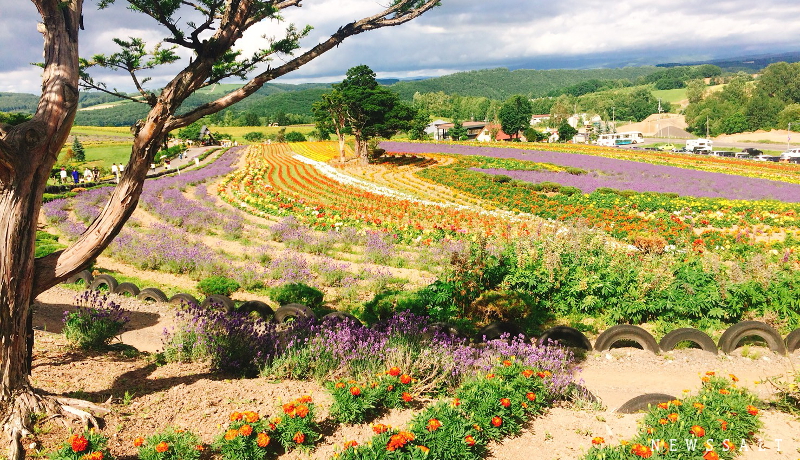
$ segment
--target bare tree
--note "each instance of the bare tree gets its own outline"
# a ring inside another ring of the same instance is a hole
[[[281,11],[302,6],[300,0],[126,0],[131,8],[149,16],[167,31],[166,45],[158,44],[149,49],[141,39],[115,39],[122,51],[107,56],[99,55],[85,61],[78,58],[78,35],[82,22],[82,0],[31,0],[43,18],[40,30],[44,37],[43,92],[33,119],[15,126],[0,125],[0,333],[2,356],[0,403],[4,429],[9,438],[9,460],[23,459],[21,439],[28,432],[31,413],[56,413],[83,418],[86,424],[93,420],[83,402],[41,395],[30,385],[30,304],[37,295],[79,271],[102,252],[123,227],[137,205],[148,168],[169,132],[182,127],[244,99],[269,81],[293,71],[340,44],[345,38],[375,29],[404,24],[436,6],[440,0],[393,0],[378,13],[344,25],[322,42],[294,56],[310,28],[287,27],[284,38],[268,40],[266,47],[245,59],[232,49],[245,31],[262,21],[279,20]],[[133,127],[134,141],[126,172],[108,202],[86,231],[66,249],[38,259],[34,258],[35,232],[47,179],[70,130],[77,108],[79,84],[149,105],[149,113]],[[243,87],[185,113],[177,112],[182,103],[197,90],[230,77],[240,77],[247,80]],[[89,77],[85,70],[97,65],[127,72],[142,97],[133,98],[119,94]],[[148,90],[140,72],[177,61],[176,47],[190,50],[194,57],[159,91]],[[277,56],[284,57],[283,64],[258,72],[257,67]],[[182,23],[180,17],[201,17],[197,22]],[[100,7],[107,7],[114,0],[100,0]]]

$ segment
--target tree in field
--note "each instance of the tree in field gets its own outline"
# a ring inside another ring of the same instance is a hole
[[[404,104],[396,93],[379,85],[374,72],[367,65],[359,65],[348,70],[345,79],[340,83],[333,86],[333,91],[324,95],[314,107],[316,120],[324,119],[327,113],[329,124],[333,125],[342,146],[344,134],[352,134],[355,138],[355,152],[362,162],[368,162],[368,140],[380,137],[390,137],[399,131],[408,129],[410,123],[414,118],[416,111],[410,106]],[[343,152],[340,148],[340,153],[343,158]]]
[[[0,123],[0,354],[0,409],[3,427],[9,441],[8,460],[21,460],[25,453],[20,442],[30,429],[33,414],[56,413],[90,420],[90,414],[76,407],[76,401],[39,394],[33,388],[29,379],[32,351],[31,305],[34,297],[79,271],[102,252],[123,227],[137,205],[148,168],[170,132],[179,129],[244,99],[273,79],[289,73],[339,45],[344,39],[367,31],[402,24],[417,17],[437,5],[440,0],[392,0],[373,15],[345,24],[323,41],[294,56],[309,29],[287,26],[283,37],[266,41],[266,46],[249,57],[232,50],[244,33],[262,21],[280,21],[281,11],[300,6],[300,0],[199,0],[195,2],[168,0],[127,0],[129,8],[152,18],[165,30],[167,45],[148,46],[141,39],[114,40],[122,51],[79,61],[78,40],[82,24],[83,0],[31,0],[42,18],[39,30],[43,34],[42,94],[32,119],[13,126]],[[40,258],[34,258],[36,229],[45,187],[58,153],[67,139],[78,107],[78,84],[147,105],[149,113],[133,127],[134,141],[125,173],[106,204],[84,234],[65,249]],[[240,77],[247,80],[242,87],[188,111],[179,113],[179,107],[193,92],[230,77]],[[95,66],[117,69],[131,76],[140,98],[116,93],[88,75],[87,70]],[[180,62],[174,48],[182,47],[194,56],[159,90],[148,89],[143,73],[162,64]],[[262,70],[256,67],[278,56],[280,60]],[[100,0],[100,7],[108,7],[114,0]]]
[[[460,141],[461,140],[468,140],[468,132],[466,128],[465,128],[460,120],[454,120],[453,122],[454,126],[448,130],[448,134],[452,140]]]
[[[85,153],[85,149],[77,136],[75,136],[72,145],[73,157],[76,161],[81,162],[85,162],[86,160]]]
[[[256,131],[252,131],[244,134],[243,137],[246,141],[253,143],[262,141],[265,137],[264,133]]]
[[[574,136],[578,134],[578,131],[568,123],[564,120],[558,128],[559,142],[568,142],[572,140]]]
[[[507,134],[513,138],[519,139],[519,133],[530,127],[530,122],[533,112],[531,104],[528,98],[520,95],[515,95],[504,102],[499,111],[498,116],[502,130]]]

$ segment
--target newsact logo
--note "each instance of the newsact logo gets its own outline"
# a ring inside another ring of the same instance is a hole
[[[734,440],[725,439],[717,444],[717,441],[711,438],[700,444],[697,438],[687,438],[683,439],[650,439],[650,444],[653,451],[658,452],[673,452],[680,451],[693,452],[701,450],[706,452],[715,450],[728,451],[734,450],[744,452],[752,450],[761,451],[766,451],[768,447],[765,440],[760,440],[755,446],[749,446],[745,439],[741,439],[737,446]],[[777,452],[781,452],[781,445],[782,439],[774,439],[772,442]]]

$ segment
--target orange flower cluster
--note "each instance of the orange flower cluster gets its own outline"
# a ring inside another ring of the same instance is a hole
[[[410,393],[406,392],[404,392],[401,397],[405,402],[411,402],[413,399],[412,395]]]
[[[705,435],[705,429],[702,427],[698,425],[693,425],[689,430],[691,434],[697,437],[704,437]]]
[[[296,432],[292,439],[293,439],[294,442],[298,444],[302,444],[305,440],[305,434],[301,432],[297,431],[299,432]]]
[[[719,460],[719,455],[713,450],[709,450],[704,453],[704,454],[702,458],[705,460]]]
[[[501,398],[500,400],[500,404],[504,407],[508,408],[511,404],[511,402],[509,398]]]
[[[139,447],[143,445],[145,441],[145,439],[141,437],[138,437],[134,439],[133,444],[135,447]]]
[[[246,411],[242,412],[234,411],[230,416],[230,421],[244,420],[248,423],[253,423],[259,420],[260,418],[259,414],[255,412],[251,411]]]
[[[263,432],[259,433],[258,433],[256,441],[258,446],[264,448],[268,446],[271,440],[270,436]]]
[[[398,367],[391,367],[387,372],[388,375],[397,377],[396,376],[400,375],[401,371]]]
[[[354,386],[350,388],[350,393],[354,396],[359,396],[361,393],[360,387]]]
[[[496,427],[500,427],[501,426],[503,422],[502,418],[498,416],[494,416],[491,420],[491,424]]]
[[[760,412],[759,411],[756,407],[752,405],[748,405],[746,409],[747,409],[747,412],[751,415],[756,415]]]
[[[69,444],[72,450],[77,453],[82,452],[87,449],[89,443],[87,438],[81,435],[74,435],[69,438]]]
[[[409,384],[412,382],[412,378],[408,375],[407,374],[403,374],[400,378],[400,382],[403,384]]]
[[[605,441],[603,437],[593,437],[591,442],[592,442],[593,445],[601,445],[605,443]]]
[[[410,432],[406,431],[400,431],[398,434],[392,435],[387,445],[386,449],[389,451],[394,451],[403,447],[409,442],[414,440],[415,438],[414,434]]]
[[[156,452],[161,453],[163,453],[169,450],[169,444],[163,441],[158,444],[155,447]]]
[[[631,451],[633,454],[642,458],[650,458],[653,454],[652,450],[650,447],[637,443],[632,446]]]
[[[96,451],[86,454],[81,457],[82,460],[103,460],[104,456],[104,455],[102,451]]]
[[[373,431],[377,434],[381,434],[389,430],[391,428],[387,425],[383,424],[377,424],[372,427]]]
[[[346,441],[344,444],[344,449],[346,449],[357,446],[359,444],[354,440],[350,441]]]
[[[238,431],[238,435],[241,436],[246,437],[251,435],[253,431],[252,426],[248,424],[244,424],[246,425],[241,426]]]
[[[534,371],[529,369],[527,369],[523,371],[522,374],[525,378],[529,378],[533,376],[534,375]]]
[[[433,418],[428,421],[428,422],[426,426],[426,429],[431,432],[435,431],[442,426],[442,423],[437,419]]]

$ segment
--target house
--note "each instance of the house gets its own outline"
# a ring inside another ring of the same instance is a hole
[[[473,140],[481,133],[487,124],[486,122],[463,122],[462,125],[467,131],[468,140]],[[436,134],[434,135],[434,139],[439,140],[449,139],[449,130],[454,127],[454,123],[445,123],[436,126]]]
[[[439,119],[432,122],[426,127],[424,131],[427,136],[434,139],[439,140],[436,136],[437,132],[437,129],[439,125],[447,124],[448,123],[444,120]]]
[[[512,136],[504,132],[499,124],[490,123],[485,126],[481,132],[475,139],[480,142],[503,141],[511,141]],[[527,139],[520,133],[519,138],[522,142],[527,142]]]
[[[532,115],[530,122],[531,125],[535,125],[540,124],[550,119],[550,115],[548,114],[541,114],[539,115]]]

